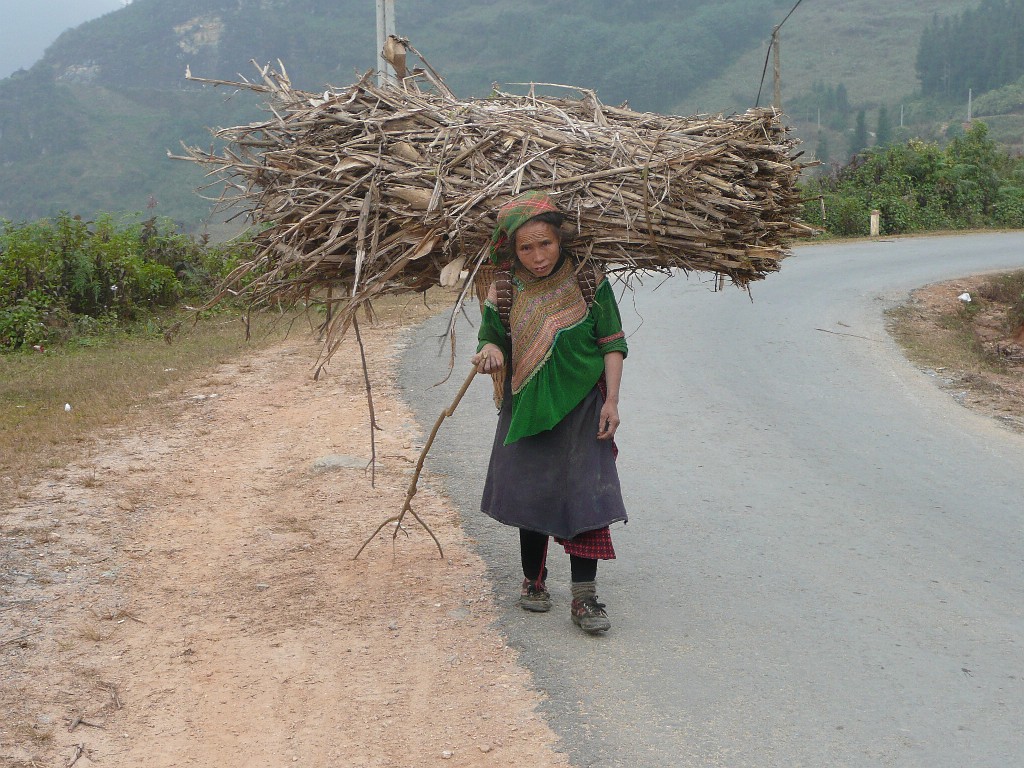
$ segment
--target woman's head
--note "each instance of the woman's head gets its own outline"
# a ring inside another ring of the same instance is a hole
[[[511,257],[517,258],[534,274],[539,273],[526,262],[531,260],[543,273],[548,275],[557,262],[562,237],[560,228],[565,218],[549,195],[539,191],[531,191],[520,194],[499,208],[496,227],[491,239],[490,255],[495,264]],[[545,273],[547,256],[553,246],[554,260]]]
[[[545,214],[529,219],[512,234],[511,239],[516,260],[534,276],[543,277],[550,275],[558,264],[560,255],[561,235],[559,226],[548,221],[542,220]]]

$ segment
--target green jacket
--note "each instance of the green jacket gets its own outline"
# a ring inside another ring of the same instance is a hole
[[[597,383],[604,371],[604,356],[611,352],[621,352],[624,358],[629,352],[623,332],[620,315],[609,280],[605,277],[597,288],[592,305],[584,318],[574,325],[558,331],[546,357],[512,399],[512,418],[505,444],[551,429],[579,404]],[[502,349],[507,365],[511,365],[512,341],[501,321],[497,308],[491,301],[485,301],[478,337],[478,352],[489,342]],[[513,303],[521,290],[521,283],[513,278]]]

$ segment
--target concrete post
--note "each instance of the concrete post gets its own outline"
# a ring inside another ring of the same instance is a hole
[[[396,33],[394,0],[376,0],[377,34],[377,53],[376,57],[377,65],[377,85],[382,85],[386,82],[396,82],[396,76],[394,70],[383,57],[383,50],[388,36]]]
[[[880,211],[876,209],[871,211],[870,220],[870,237],[878,237],[880,233]]]

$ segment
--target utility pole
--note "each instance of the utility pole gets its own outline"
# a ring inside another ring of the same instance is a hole
[[[968,122],[971,122],[972,118],[972,89],[969,88],[968,100],[967,119]]]
[[[773,105],[777,111],[782,111],[781,96],[781,65],[780,42],[779,30],[781,25],[774,27],[772,35],[773,59],[773,80],[774,84],[773,101]]]
[[[376,0],[377,36],[377,85],[383,85],[387,82],[396,83],[397,79],[395,71],[382,55],[388,36],[396,34],[395,15],[395,0]]]

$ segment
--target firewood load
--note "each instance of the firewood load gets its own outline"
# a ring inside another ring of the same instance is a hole
[[[400,73],[399,84],[376,85],[368,75],[346,89],[316,94],[293,89],[285,71],[262,68],[257,82],[197,81],[256,91],[268,95],[270,118],[261,123],[215,130],[222,151],[186,146],[187,158],[207,168],[214,180],[227,182],[218,206],[244,211],[255,225],[256,256],[234,272],[224,288],[242,290],[254,303],[330,297],[324,360],[329,359],[360,309],[379,296],[457,284],[465,269],[473,276],[486,261],[489,241],[498,207],[519,192],[537,188],[552,195],[574,224],[572,245],[579,258],[594,261],[608,274],[626,279],[642,273],[704,272],[744,288],[778,269],[792,239],[813,233],[798,220],[801,162],[777,111],[757,108],[735,116],[665,116],[603,105],[592,91],[571,88],[571,99],[537,95],[535,85],[524,96],[495,91],[487,98],[458,100],[424,61],[425,69]],[[469,279],[457,307],[469,292]]]

